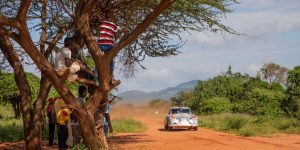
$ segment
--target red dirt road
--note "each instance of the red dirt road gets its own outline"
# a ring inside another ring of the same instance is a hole
[[[143,149],[150,150],[217,150],[300,150],[300,135],[280,135],[272,137],[245,137],[237,136],[233,134],[224,133],[202,128],[197,131],[177,130],[179,131],[165,131],[163,128],[163,115],[155,115],[148,111],[144,109],[134,113],[132,112],[128,115],[142,122],[148,126],[148,130],[143,133],[139,133],[119,134],[110,138],[110,142],[112,146],[112,149],[139,150]],[[124,113],[119,114],[112,114],[116,117],[124,116]]]
[[[300,150],[300,135],[279,135],[272,137],[243,137],[232,134],[224,133],[202,128],[197,131],[178,130],[176,131],[165,131],[163,128],[163,124],[164,112],[159,115],[155,115],[153,110],[145,108],[138,108],[140,109],[132,108],[128,109],[112,108],[111,112],[113,118],[126,117],[131,117],[144,123],[148,129],[142,133],[121,133],[108,138],[112,150]],[[11,150],[24,150],[24,142],[15,142],[13,143],[4,143],[0,144],[0,149]],[[57,146],[48,148],[45,140],[43,144],[43,149],[52,150],[57,149]]]

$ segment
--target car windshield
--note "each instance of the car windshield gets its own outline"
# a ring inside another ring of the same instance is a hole
[[[172,114],[178,114],[182,113],[191,114],[191,110],[189,109],[185,109],[177,108],[175,109],[171,109],[170,112]]]

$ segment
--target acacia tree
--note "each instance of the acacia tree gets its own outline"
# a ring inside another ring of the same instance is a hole
[[[236,0],[141,0],[98,0],[94,1],[90,0],[24,0],[20,1],[6,1],[6,3],[0,5],[0,31],[2,43],[0,43],[2,51],[14,70],[16,82],[20,91],[22,112],[26,145],[26,149],[40,149],[42,120],[42,110],[44,106],[44,101],[48,94],[51,85],[55,88],[68,106],[74,110],[73,112],[81,127],[85,143],[89,149],[98,149],[98,143],[107,148],[107,144],[103,132],[98,137],[94,123],[94,114],[98,106],[106,103],[107,93],[117,85],[108,84],[110,80],[109,62],[118,56],[119,60],[123,63],[126,72],[134,70],[140,61],[144,60],[145,56],[156,57],[161,57],[179,54],[177,50],[183,43],[181,33],[184,31],[200,31],[207,30],[215,32],[219,31],[237,34],[231,29],[223,25],[220,20],[226,13],[231,11],[226,7]],[[73,94],[68,88],[65,80],[58,77],[53,67],[49,61],[49,57],[56,44],[64,34],[69,34],[77,37],[79,43],[82,48],[86,47],[95,64],[99,77],[100,84],[95,90],[94,94],[90,96],[85,108],[80,107]],[[106,54],[102,53],[98,46],[96,39],[98,20],[103,17],[110,10],[119,19],[115,22],[128,30],[125,33],[110,52]],[[39,95],[32,109],[31,104],[31,94],[21,61],[15,50],[15,45],[19,45],[30,58],[41,72],[41,83]],[[35,30],[40,31],[40,37],[38,45],[34,40],[34,35],[29,32]]]
[[[288,68],[278,65],[280,64],[272,63],[266,63],[268,64],[264,64],[263,66],[258,73],[258,74],[261,78],[261,79],[265,80],[270,83],[286,83],[287,77]]]

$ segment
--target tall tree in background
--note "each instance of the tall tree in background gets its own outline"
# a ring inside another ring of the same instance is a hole
[[[270,83],[281,83],[285,84],[286,83],[288,68],[278,65],[280,64],[271,63],[267,63],[266,65],[265,63],[258,73],[259,77],[260,75],[261,79],[263,79],[269,82]]]
[[[230,64],[229,66],[226,72],[225,71],[225,76],[229,76],[233,75],[232,68]]]
[[[225,32],[236,34],[236,32],[221,23],[220,19],[224,17],[224,14],[231,11],[226,7],[237,1],[233,0],[202,1],[194,0],[123,0],[98,0],[94,1],[90,0],[62,0],[58,1],[46,0],[8,0],[0,4],[0,37],[3,42],[0,43],[1,50],[13,69],[15,74],[15,80],[20,91],[23,122],[26,145],[26,149],[40,149],[43,118],[42,112],[44,107],[45,100],[52,85],[70,108],[74,109],[74,114],[78,121],[81,127],[84,141],[88,148],[94,150],[98,149],[98,143],[107,148],[106,140],[103,133],[98,136],[97,135],[94,123],[94,114],[98,105],[106,103],[108,92],[116,86],[109,84],[110,78],[109,64],[116,56],[123,65],[123,69],[129,77],[136,70],[136,66],[148,56],[153,57],[162,57],[175,55],[179,54],[177,50],[184,42],[181,37],[181,33],[185,31],[200,31]],[[90,97],[84,109],[80,106],[72,92],[68,89],[66,81],[58,77],[49,59],[53,50],[63,35],[69,35],[76,36],[81,47],[86,47],[90,56],[93,60],[99,75],[100,85],[95,89],[95,93]],[[127,30],[111,51],[107,54],[102,53],[99,49],[96,39],[93,37],[97,35],[97,26],[107,11],[111,10],[117,19],[116,23]],[[20,57],[15,50],[17,46],[21,47],[24,53],[28,55],[41,72],[40,90],[38,96],[32,107],[32,98],[31,92],[23,66]],[[39,35],[39,39],[35,41],[37,35]],[[182,41],[175,45],[174,42]],[[176,36],[178,40],[173,40]]]
[[[288,101],[284,102],[284,107],[286,111],[290,116],[294,116],[300,118],[300,66],[298,66],[288,72],[287,87],[288,87],[286,91],[287,95],[287,100]]]

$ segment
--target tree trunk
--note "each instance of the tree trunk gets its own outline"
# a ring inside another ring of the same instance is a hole
[[[20,61],[18,56],[14,50],[8,38],[8,37],[2,35],[0,38],[0,47],[3,53],[12,67],[14,71],[14,77],[18,88],[20,92],[21,100],[21,108],[23,119],[23,128],[26,145],[26,149],[29,150],[33,149],[37,149],[36,145],[31,145],[29,144],[31,139],[29,138],[31,121],[31,99],[32,101],[31,95],[31,91],[29,85],[27,81],[26,75],[21,61]]]
[[[44,114],[45,100],[46,100],[51,87],[51,83],[42,75],[41,82],[40,80],[40,85],[39,94],[37,99],[34,104],[35,107],[34,108],[32,115],[30,133],[28,138],[31,139],[26,143],[28,146],[28,147],[36,149],[41,149],[42,140],[42,136],[44,121]]]

